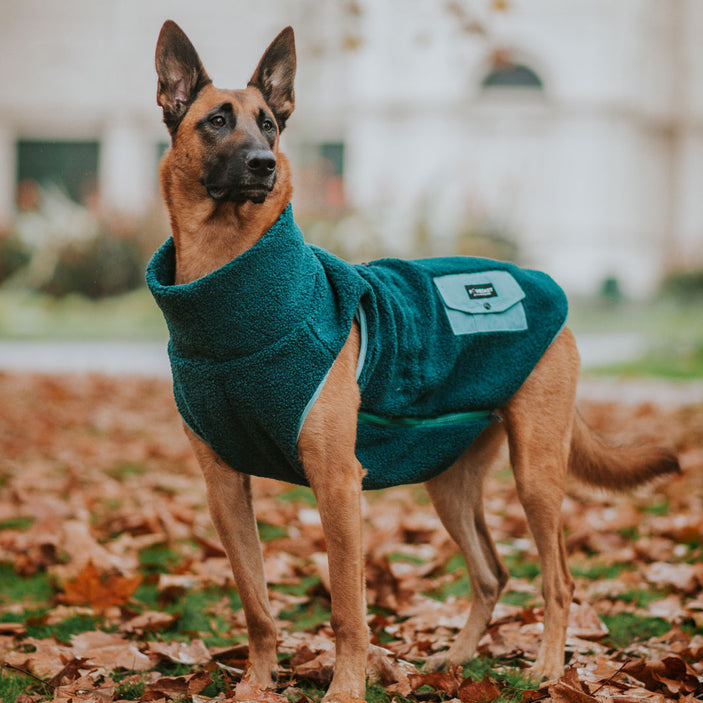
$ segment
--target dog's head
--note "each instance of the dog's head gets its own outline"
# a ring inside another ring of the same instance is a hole
[[[277,36],[265,52],[245,89],[239,90],[222,90],[214,87],[193,45],[177,24],[169,20],[162,27],[156,47],[156,66],[158,77],[157,102],[162,108],[164,121],[171,135],[173,152],[179,168],[192,174],[209,198],[217,202],[263,202],[276,184],[277,172],[278,138],[294,108],[294,81],[296,62],[293,30],[289,26]]]

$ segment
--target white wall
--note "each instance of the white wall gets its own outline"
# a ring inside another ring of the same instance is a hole
[[[0,12],[0,220],[11,218],[15,167],[13,146],[15,139],[76,138],[101,140],[99,182],[106,207],[139,214],[156,198],[156,143],[168,140],[155,101],[154,46],[161,24],[168,17],[178,21],[193,41],[216,85],[243,86],[270,40],[288,23],[295,24],[298,47],[297,107],[284,139],[293,155],[305,142],[346,141],[346,190],[351,204],[377,218],[394,251],[408,253],[408,228],[421,209],[429,218],[441,243],[466,215],[498,225],[517,239],[526,263],[551,270],[573,292],[594,293],[605,276],[616,274],[630,294],[642,295],[652,290],[669,264],[703,260],[703,5],[699,0],[512,0],[502,13],[488,0],[448,4],[429,0],[359,0],[357,5],[316,0],[271,0],[263,13],[259,3],[215,1],[207,12],[189,0],[98,2],[94,0],[2,0]],[[545,82],[543,95],[508,96],[481,92],[480,83],[495,50],[507,51],[533,68]]]

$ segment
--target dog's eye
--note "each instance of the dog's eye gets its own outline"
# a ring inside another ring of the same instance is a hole
[[[210,123],[214,126],[220,128],[218,127],[223,127],[226,123],[225,119],[223,116],[219,115],[215,115],[210,119]]]
[[[268,119],[264,119],[261,125],[261,126],[264,131],[269,132],[273,130],[274,129],[274,125],[272,121]]]

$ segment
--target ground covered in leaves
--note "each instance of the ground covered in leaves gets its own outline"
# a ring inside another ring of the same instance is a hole
[[[64,377],[0,374],[0,696],[3,701],[208,701],[213,700],[318,701],[331,677],[333,658],[325,545],[310,491],[257,479],[255,486],[272,605],[280,627],[280,675],[278,691],[261,695],[240,681],[248,659],[245,626],[228,565],[207,516],[202,483],[179,423],[167,381],[78,376]],[[445,647],[463,623],[469,602],[468,583],[457,551],[437,521],[420,486],[365,494],[369,624],[372,635],[367,701],[611,701],[615,703],[701,700],[703,659],[703,409],[696,405],[584,403],[586,420],[619,441],[663,441],[680,451],[684,475],[629,496],[604,496],[572,484],[564,508],[570,565],[577,581],[564,677],[541,688],[523,673],[536,654],[543,619],[537,558],[508,469],[490,479],[486,497],[488,522],[512,576],[474,663],[440,674],[423,674],[418,667],[424,657]]]

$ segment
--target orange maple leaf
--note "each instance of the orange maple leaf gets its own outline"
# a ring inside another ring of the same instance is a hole
[[[112,606],[121,605],[128,601],[141,583],[142,576],[127,577],[113,574],[109,575],[101,574],[90,560],[76,578],[66,582],[64,588],[63,602],[69,605],[86,605],[102,611]]]

